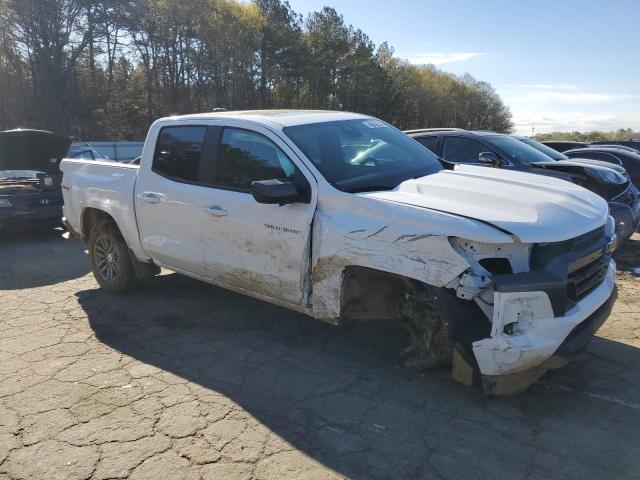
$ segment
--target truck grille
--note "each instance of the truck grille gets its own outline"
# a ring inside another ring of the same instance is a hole
[[[531,255],[531,270],[535,272],[543,272],[548,278],[547,285],[542,288],[549,294],[554,312],[557,316],[561,316],[583,298],[590,293],[604,281],[607,271],[611,256],[607,249],[609,240],[605,235],[604,226],[590,232],[566,241],[534,245]]]
[[[531,255],[531,266],[532,270],[544,270],[550,264],[560,257],[563,257],[573,251],[593,250],[593,246],[603,239],[605,230],[604,226],[585,234],[565,241],[543,244],[538,244],[534,245]]]
[[[604,279],[606,275],[609,263],[609,256],[602,251],[597,251],[578,260],[571,266],[568,275],[567,296],[567,300],[573,303],[577,302],[594,290]]]

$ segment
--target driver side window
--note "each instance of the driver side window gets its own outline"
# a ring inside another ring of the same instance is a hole
[[[217,158],[214,186],[224,187],[249,192],[252,181],[276,179],[291,179],[295,173],[295,166],[282,150],[270,140],[262,135],[251,131],[233,128],[224,128]]]
[[[478,158],[480,153],[489,151],[491,150],[480,143],[470,138],[458,137],[445,137],[444,141],[443,156],[444,159],[450,162],[459,163],[478,163]]]

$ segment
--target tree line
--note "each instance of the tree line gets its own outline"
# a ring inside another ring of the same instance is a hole
[[[621,128],[621,129],[610,131],[597,131],[581,132],[577,131],[567,132],[554,132],[542,134],[537,134],[534,138],[539,141],[549,141],[553,140],[560,141],[569,141],[590,142],[612,140],[623,140],[640,139],[640,131],[635,131],[629,128],[627,129]]]
[[[362,30],[347,24],[335,9],[326,7],[303,18],[284,0],[254,0],[250,3],[226,0],[0,0],[0,130],[19,126],[49,129],[81,139],[142,139],[153,119],[167,115],[209,111],[220,106],[227,109],[292,108],[348,110],[377,116],[401,128],[452,127],[509,131],[512,127],[511,114],[491,85],[467,75],[457,76],[440,71],[431,65],[417,66],[395,56],[393,48],[386,43],[376,46]]]

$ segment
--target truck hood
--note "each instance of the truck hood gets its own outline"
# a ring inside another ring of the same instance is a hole
[[[563,241],[591,231],[604,225],[608,216],[608,207],[606,201],[592,192],[571,183],[551,177],[522,172],[464,165],[457,166],[455,170],[444,170],[435,174],[405,181],[392,191],[362,193],[361,196],[436,210],[478,220],[492,225],[517,237],[521,242],[534,243]]]
[[[59,174],[59,163],[66,154],[71,142],[69,138],[46,131],[22,129],[13,130],[0,132],[0,171],[15,170],[37,171],[49,174]]]

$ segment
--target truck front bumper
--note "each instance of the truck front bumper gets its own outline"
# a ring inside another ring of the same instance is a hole
[[[561,316],[555,317],[550,299],[546,293],[541,291],[495,293],[493,324],[491,337],[473,342],[472,348],[480,373],[484,390],[489,394],[513,394],[525,389],[549,369],[562,366],[589,341],[608,316],[615,299],[615,262],[611,260],[602,283]],[[508,324],[510,334],[504,331]]]

